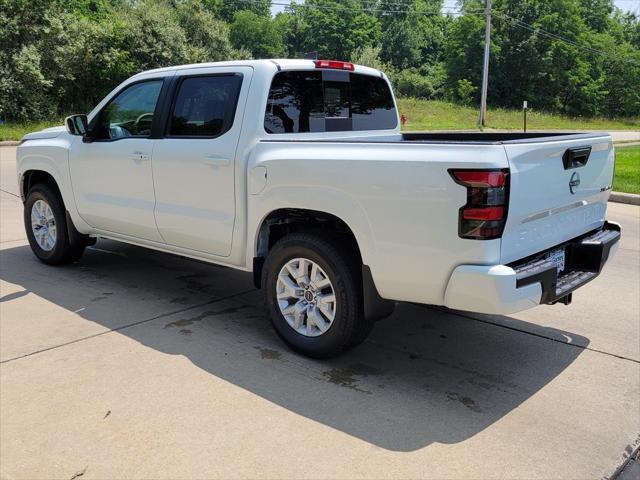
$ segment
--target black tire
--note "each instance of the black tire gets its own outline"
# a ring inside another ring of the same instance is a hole
[[[69,240],[67,223],[64,206],[59,194],[48,185],[44,184],[37,184],[29,190],[24,207],[24,220],[25,228],[29,243],[33,252],[41,262],[51,265],[58,265],[73,262],[77,260],[82,256],[85,247],[83,244],[71,246]],[[50,208],[54,218],[56,228],[55,243],[53,248],[49,250],[43,249],[38,243],[35,238],[31,223],[31,217],[32,207],[38,200],[42,200],[48,204]]]
[[[265,302],[273,325],[277,333],[293,350],[312,358],[326,358],[334,356],[362,342],[370,332],[374,322],[365,320],[364,313],[361,271],[361,266],[358,256],[345,240],[324,236],[319,232],[301,232],[287,235],[277,242],[267,256],[262,274],[262,284],[265,290]],[[310,337],[302,334],[292,328],[282,314],[277,300],[276,287],[279,272],[288,261],[299,257],[309,259],[317,264],[327,275],[333,287],[336,299],[335,316],[329,328],[319,336]]]

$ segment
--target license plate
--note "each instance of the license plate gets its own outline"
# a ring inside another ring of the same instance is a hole
[[[565,253],[564,249],[557,249],[548,253],[547,259],[552,262],[557,266],[557,272],[559,273],[563,271],[565,267]]]

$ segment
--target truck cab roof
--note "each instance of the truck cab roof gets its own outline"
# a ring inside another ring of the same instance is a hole
[[[151,73],[168,73],[176,71],[200,68],[240,66],[248,66],[254,68],[271,68],[274,72],[288,70],[312,70],[317,68],[313,60],[307,59],[260,59],[256,60],[239,60],[190,64],[179,65],[148,70],[136,74],[133,78],[147,75]],[[367,75],[379,76],[386,78],[383,72],[374,68],[353,64],[354,67],[353,72]]]

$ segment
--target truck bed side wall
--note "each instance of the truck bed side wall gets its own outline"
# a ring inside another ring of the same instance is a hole
[[[249,231],[253,233],[252,254],[256,254],[257,232],[262,221],[270,212],[282,208],[303,208],[330,213],[342,219],[354,232],[365,264],[370,267],[376,286],[382,297],[398,300],[442,304],[449,276],[456,266],[463,263],[482,264],[498,263],[500,256],[500,240],[482,241],[463,240],[458,237],[458,210],[466,201],[466,189],[454,183],[448,172],[448,168],[506,168],[507,162],[503,147],[491,145],[484,146],[416,145],[310,142],[261,142],[257,146],[249,165],[249,176],[253,167],[264,167],[267,171],[266,187],[258,194],[249,196],[248,216]]]

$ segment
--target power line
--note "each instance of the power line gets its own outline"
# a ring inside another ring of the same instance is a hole
[[[436,12],[423,10],[379,8],[364,6],[357,8],[352,8],[343,6],[321,5],[316,5],[301,3],[270,1],[271,5],[284,6],[289,6],[295,8],[302,8],[322,10],[353,12],[360,12],[364,11],[372,13],[405,14],[428,16],[438,16],[442,15],[443,11]],[[581,44],[564,36],[549,32],[543,29],[529,24],[509,15],[504,13],[494,12],[494,16],[503,18],[514,23],[517,26],[527,30],[571,45],[582,50],[592,53],[605,56],[610,57],[610,53],[587,46]],[[485,15],[485,10],[462,10],[451,7],[443,7],[452,9],[443,13],[450,13],[461,15]],[[615,58],[609,58],[609,60],[621,62],[636,65],[640,65],[640,63],[632,60]],[[397,0],[391,4],[403,5],[408,8],[409,3],[403,3],[402,0]],[[369,0],[370,3],[375,0]]]
[[[610,57],[610,53],[583,45],[577,42],[563,36],[549,32],[541,28],[529,24],[503,13],[497,12],[493,15],[504,18],[513,22],[518,26],[534,33],[540,34],[549,38],[555,39],[571,45],[583,50],[593,53]],[[636,65],[640,65],[639,63],[632,60],[622,59],[610,59],[615,61],[619,61]]]
[[[283,6],[289,6],[293,8],[302,8],[322,10],[342,11],[347,12],[360,12],[364,11],[374,13],[398,13],[413,14],[427,16],[442,16],[442,11],[409,10],[393,9],[384,9],[364,6],[357,8],[353,8],[342,6],[320,5],[311,5],[304,3],[293,3],[272,1],[270,5]],[[452,10],[444,13],[465,14],[483,14],[483,10],[470,11]]]

